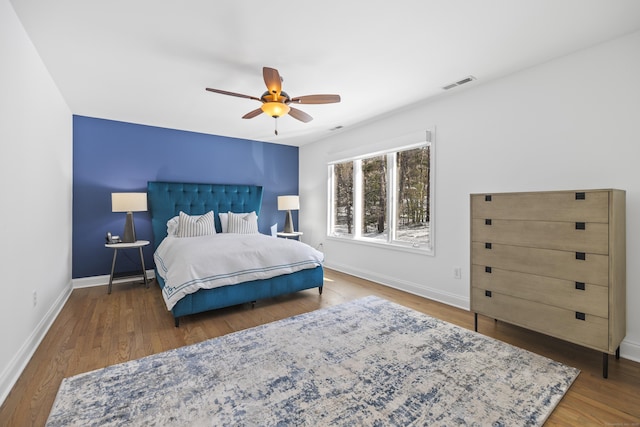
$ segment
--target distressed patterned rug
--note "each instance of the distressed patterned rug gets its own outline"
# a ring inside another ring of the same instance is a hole
[[[371,296],[343,304],[278,321],[185,347],[63,379],[46,426],[109,426],[113,425],[178,426],[221,426],[358,425],[529,426],[542,425],[579,373],[576,369],[379,298]]]

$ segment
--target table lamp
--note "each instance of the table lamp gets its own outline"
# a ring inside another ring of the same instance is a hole
[[[127,212],[126,219],[123,235],[121,239],[122,243],[132,243],[136,241],[136,237],[133,216],[133,212],[147,211],[147,193],[111,193],[112,203],[112,212]]]
[[[285,223],[283,232],[287,233],[294,233],[293,221],[292,219],[291,210],[299,210],[299,196],[295,195],[288,195],[286,196],[278,196],[278,210],[285,210],[287,211]]]

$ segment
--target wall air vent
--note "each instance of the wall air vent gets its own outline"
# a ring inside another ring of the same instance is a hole
[[[442,87],[444,90],[448,90],[453,88],[476,80],[476,78],[475,77],[471,75],[467,77],[458,81],[447,85]]]

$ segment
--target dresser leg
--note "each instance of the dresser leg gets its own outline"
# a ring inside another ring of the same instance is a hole
[[[615,355],[616,359],[620,359],[620,348],[619,346],[616,350]]]
[[[478,330],[478,314],[476,313],[474,313],[474,329],[476,333]]]
[[[603,378],[608,378],[608,362],[609,356],[607,353],[603,353]]]

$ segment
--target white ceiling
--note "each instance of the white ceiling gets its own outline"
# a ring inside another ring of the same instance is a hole
[[[73,114],[298,146],[330,136],[332,128],[342,125],[345,129],[413,103],[446,93],[441,87],[472,74],[478,81],[446,92],[452,93],[640,29],[640,0],[428,0],[370,1],[327,0],[314,2],[299,0],[194,0],[185,2],[164,0],[10,0]],[[240,118],[260,105],[257,101],[205,92],[205,86],[259,97],[265,90],[262,74],[262,66],[277,68],[284,79],[283,88],[291,97],[319,93],[340,93],[342,103],[298,106],[315,119],[305,124],[288,116],[278,119],[279,136],[274,135],[274,119],[263,114],[249,120]]]

